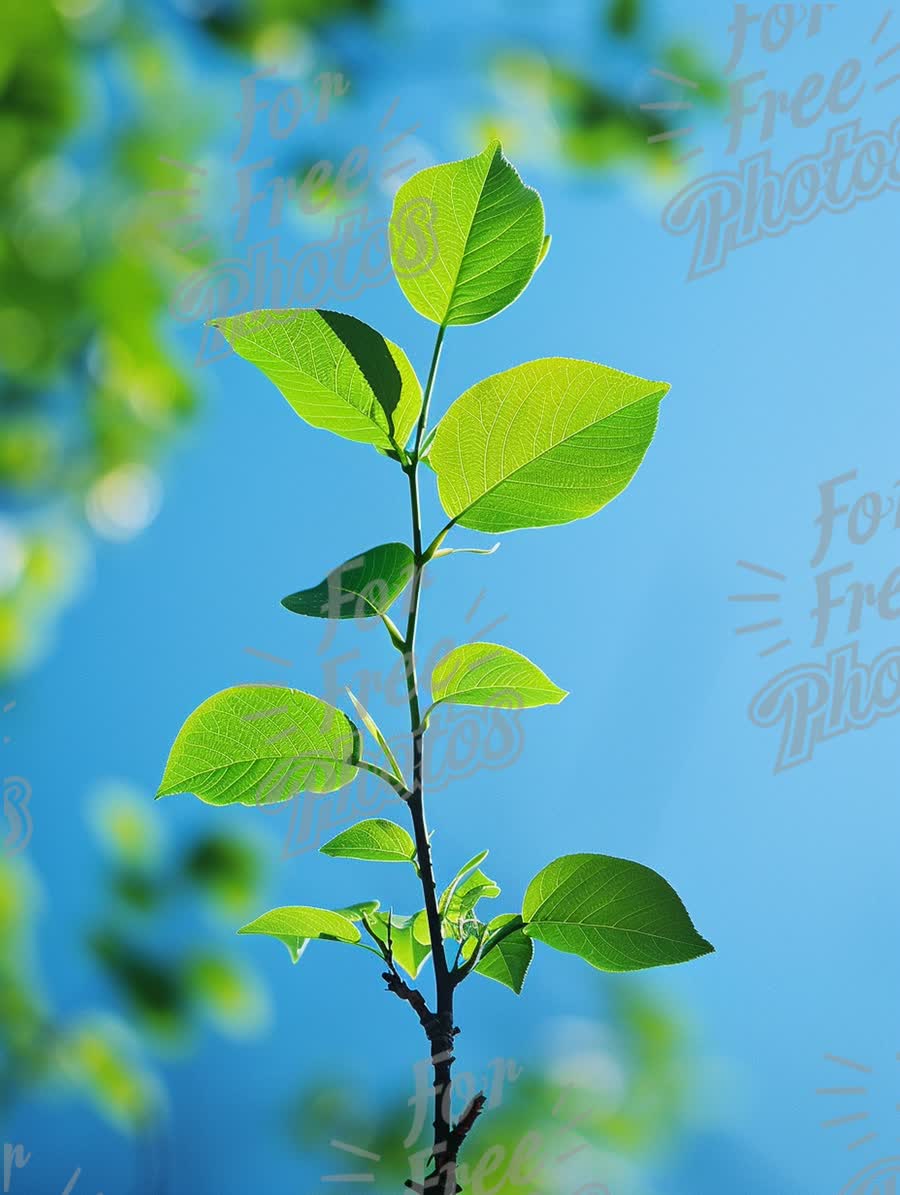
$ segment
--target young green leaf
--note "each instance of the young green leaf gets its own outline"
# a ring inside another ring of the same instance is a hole
[[[498,549],[500,545],[499,541],[490,548],[484,549],[470,547],[442,548],[435,550],[431,559],[437,559],[455,554],[493,555]]]
[[[347,692],[354,707],[366,727],[381,749],[396,780],[405,788],[406,783],[400,765],[386,738],[372,717],[348,687]]]
[[[412,931],[418,914],[414,916],[403,916],[390,914],[391,942],[394,962],[404,970],[414,979],[418,976],[422,966],[430,953],[430,947],[420,942]],[[367,917],[367,921],[376,937],[386,945],[388,940],[388,913],[381,911],[373,916]]]
[[[451,891],[449,887],[441,897],[440,905],[445,932],[457,940],[467,935],[467,929],[473,928],[475,910],[481,899],[494,899],[502,893],[500,887],[479,869],[475,869]]]
[[[395,197],[390,227],[392,260],[400,287],[417,313],[443,326],[479,323],[497,314],[517,298],[531,279],[544,248],[544,212],[539,193],[524,185],[513,166],[504,158],[499,142],[493,141],[480,155],[460,161],[431,167],[416,174],[400,187]],[[408,272],[404,263],[421,255],[419,251],[411,252],[410,237],[420,238],[422,232],[403,217],[411,206],[428,205],[433,213],[431,234],[437,250],[423,268]]]
[[[520,994],[534,953],[533,941],[520,928],[505,936],[483,956],[473,970],[478,973],[496,981],[512,989],[516,994]],[[520,919],[517,915],[510,914],[497,916],[486,925],[486,935],[490,935],[503,926]],[[468,939],[463,946],[462,955],[466,960],[473,954],[476,944],[475,939]]]
[[[327,310],[299,309],[263,310],[211,320],[241,356],[259,368],[278,388],[297,413],[308,423],[354,441],[371,444],[382,451],[401,451],[417,421],[422,402],[421,386],[403,350],[357,318]]]
[[[524,656],[506,647],[488,643],[471,643],[453,649],[435,665],[432,677],[432,695],[434,705],[444,702],[466,705],[518,709],[560,703],[568,693],[557,686],[534,664]]]
[[[342,712],[308,693],[273,685],[245,685],[227,689],[206,700],[187,718],[172,747],[157,797],[189,791],[210,805],[246,804],[269,804],[284,801],[300,792],[326,793],[339,789],[355,779],[360,752],[359,731]]]
[[[548,358],[524,364],[478,382],[453,403],[438,426],[429,458],[438,478],[440,500],[447,514],[461,526],[491,533],[560,524],[593,515],[625,489],[639,467],[654,434],[660,402],[670,388],[667,384],[649,381],[589,362],[562,358]]]
[[[352,826],[338,835],[320,848],[321,853],[334,857],[353,858],[362,860],[388,862],[415,862],[415,845],[410,835],[404,828],[389,820],[381,818],[365,820]]]
[[[424,909],[413,917],[413,933],[418,943],[425,945],[430,945],[430,934],[427,913]]]
[[[443,915],[447,904],[452,897],[460,883],[486,859],[490,852],[486,849],[479,852],[460,868],[445,889],[439,902],[439,911]]]
[[[338,913],[313,907],[289,906],[271,910],[238,930],[239,934],[260,934],[275,938],[284,943],[291,955],[292,961],[296,963],[311,939],[339,941],[354,944],[360,941],[360,932],[350,920]]]
[[[378,900],[359,902],[334,911],[352,922],[359,922],[363,921],[365,917],[374,913],[379,909],[380,903]]]
[[[577,954],[596,968],[608,971],[629,971],[684,962],[712,952],[714,947],[697,933],[682,902],[670,885],[652,869],[634,862],[598,854],[573,854],[557,859],[542,870],[529,884],[523,903],[522,916],[526,923],[524,932],[561,951]]]
[[[460,937],[460,923],[467,920],[472,921],[475,907],[480,899],[500,896],[501,889],[478,868],[490,852],[485,850],[475,856],[459,870],[444,890],[438,903],[444,936]],[[413,929],[417,940],[422,944],[430,943],[430,934],[427,915],[423,911],[415,917]]]
[[[291,612],[312,617],[336,619],[370,618],[385,614],[410,581],[414,568],[414,555],[407,545],[397,542],[379,545],[341,564],[316,586],[294,593],[282,599],[281,604]]]

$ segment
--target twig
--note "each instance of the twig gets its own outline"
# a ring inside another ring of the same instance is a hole
[[[483,1092],[479,1092],[473,1098],[460,1118],[450,1135],[450,1151],[454,1157],[482,1111],[486,1103],[486,1096]]]
[[[435,1015],[429,1008],[421,992],[405,983],[391,963],[392,970],[382,974],[388,988],[387,989],[411,1005],[416,1012],[422,1025],[430,1039],[433,1024],[436,1019]]]

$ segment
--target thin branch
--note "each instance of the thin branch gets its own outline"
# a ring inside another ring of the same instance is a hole
[[[429,1008],[422,994],[416,989],[409,986],[392,965],[392,970],[382,974],[387,986],[387,990],[392,992],[402,1000],[410,1004],[416,1013],[430,1040],[435,1015]]]
[[[442,324],[438,330],[423,398],[423,403],[417,426],[413,452],[413,462],[417,464],[421,453],[423,437],[427,423],[428,413],[443,342],[446,331],[446,326]]]
[[[455,1156],[466,1137],[471,1130],[476,1120],[481,1113],[486,1103],[486,1096],[484,1092],[478,1092],[470,1102],[459,1121],[450,1134],[450,1142],[451,1152]]]
[[[448,1164],[455,1172],[455,1156],[446,1153],[451,1131],[446,1095],[450,1089],[453,1062],[452,1047],[456,1029],[453,1023],[453,984],[443,943],[443,935],[424,804],[424,761],[423,742],[425,728],[421,720],[415,654],[415,643],[423,570],[428,560],[423,551],[418,479],[418,469],[424,432],[445,330],[441,325],[437,334],[409,466],[405,468],[409,485],[414,564],[403,654],[406,676],[412,740],[412,781],[408,801],[413,826],[417,860],[428,926],[435,981],[436,1011],[426,1022],[420,1010],[420,1019],[430,1042],[434,1079],[433,1155],[442,1153],[446,1161],[435,1165],[442,1176]],[[405,1000],[410,989],[398,978],[391,977],[387,985]],[[451,1191],[447,1191],[447,1180],[439,1176],[438,1195],[451,1195],[456,1182],[450,1182]]]

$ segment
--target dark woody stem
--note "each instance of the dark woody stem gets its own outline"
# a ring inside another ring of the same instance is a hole
[[[450,1096],[454,1038],[458,1031],[453,1022],[453,996],[458,977],[451,972],[445,951],[424,801],[423,743],[425,731],[421,715],[415,655],[415,643],[423,575],[428,558],[423,549],[418,479],[419,457],[445,331],[442,325],[437,334],[411,458],[403,467],[409,484],[414,562],[406,635],[399,647],[404,658],[412,740],[412,783],[406,798],[412,821],[435,977],[435,1008],[433,1012],[420,993],[403,982],[390,960],[390,970],[383,975],[389,990],[413,1007],[428,1038],[434,1075],[433,1168],[423,1188],[409,1180],[406,1186],[429,1195],[456,1195],[456,1161],[460,1147],[484,1105],[484,1097],[475,1097],[455,1127],[450,1120]]]

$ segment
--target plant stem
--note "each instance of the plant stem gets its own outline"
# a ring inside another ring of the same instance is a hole
[[[413,546],[415,560],[405,641],[403,647],[412,734],[412,786],[407,802],[411,813],[435,976],[436,1015],[426,1029],[431,1049],[435,1091],[433,1153],[436,1184],[430,1187],[439,1195],[455,1195],[455,1155],[458,1148],[450,1121],[450,1092],[453,1039],[456,1031],[453,1022],[453,983],[445,952],[424,803],[423,744],[425,730],[421,717],[415,656],[415,642],[423,571],[426,563],[422,548],[422,533],[418,481],[419,456],[445,331],[442,325],[437,335],[417,427],[412,458],[405,470],[409,483]]]

